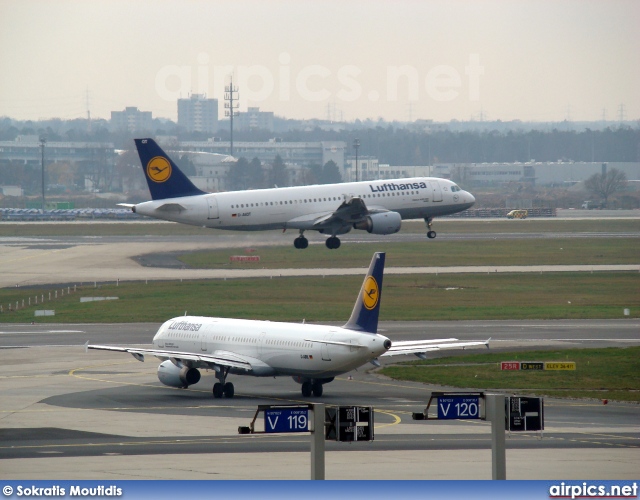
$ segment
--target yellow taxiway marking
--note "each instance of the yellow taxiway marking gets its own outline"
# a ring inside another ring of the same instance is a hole
[[[42,251],[32,255],[23,256],[18,258],[8,259],[2,259],[0,262],[1,264],[12,263],[18,262],[35,258],[46,257],[50,254],[58,253],[69,248],[65,248],[63,249],[57,249],[46,251]]]

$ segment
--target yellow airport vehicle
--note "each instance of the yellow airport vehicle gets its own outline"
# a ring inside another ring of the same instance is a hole
[[[528,216],[528,211],[526,210],[511,210],[506,216],[510,219],[524,219]]]

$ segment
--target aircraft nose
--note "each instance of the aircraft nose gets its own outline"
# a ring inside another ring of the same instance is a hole
[[[467,199],[470,207],[474,205],[476,200],[474,196],[470,193],[469,192],[465,192],[467,193]]]

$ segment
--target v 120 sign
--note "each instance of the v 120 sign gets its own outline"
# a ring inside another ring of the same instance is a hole
[[[437,398],[437,419],[480,419],[479,400],[479,396],[472,396],[452,397],[446,396]]]

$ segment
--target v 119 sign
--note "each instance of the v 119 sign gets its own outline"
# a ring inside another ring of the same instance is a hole
[[[264,411],[264,427],[266,433],[280,433],[305,432],[309,432],[309,410],[306,408],[294,408],[268,409]]]
[[[479,396],[441,396],[437,398],[437,419],[480,419]]]

